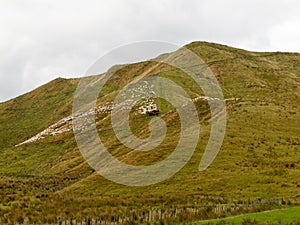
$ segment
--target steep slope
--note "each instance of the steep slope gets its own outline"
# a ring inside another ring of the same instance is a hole
[[[220,152],[210,168],[203,172],[198,172],[198,166],[209,137],[210,128],[210,115],[206,99],[201,99],[195,102],[201,121],[201,137],[194,155],[185,167],[173,177],[159,184],[143,187],[128,187],[111,182],[98,175],[89,167],[80,154],[71,130],[66,130],[55,135],[46,135],[41,139],[15,147],[14,146],[27,140],[58,121],[71,115],[72,99],[78,81],[58,79],[30,93],[0,105],[0,124],[1,128],[0,161],[2,208],[2,215],[11,215],[13,209],[18,211],[21,216],[29,215],[35,218],[44,218],[47,214],[51,218],[88,215],[94,216],[105,212],[112,215],[130,208],[134,210],[149,210],[149,208],[176,207],[198,207],[209,204],[241,202],[258,198],[266,198],[283,197],[292,201],[299,201],[300,185],[300,127],[297,123],[300,119],[300,53],[265,53],[251,52],[222,45],[202,42],[195,42],[185,46],[202,58],[210,67],[218,79],[226,99],[234,99],[226,102],[228,121],[224,142]],[[163,159],[172,152],[177,143],[180,127],[177,114],[170,105],[163,101],[153,100],[161,112],[159,116],[167,122],[168,126],[167,140],[155,151],[136,153],[123,146],[115,136],[111,126],[109,110],[105,110],[97,115],[99,135],[110,152],[124,162],[136,165],[150,164]],[[120,90],[131,80],[140,79],[141,75],[146,76],[156,75],[167,78],[186,88],[188,93],[195,99],[203,94],[183,72],[163,64],[158,65],[154,62],[143,62],[125,66],[106,85],[99,97],[98,107],[108,106]],[[143,138],[149,136],[148,123],[152,117],[133,111],[131,115],[131,128],[136,135]],[[64,129],[71,121],[67,119],[58,129]]]
[[[35,90],[29,93],[16,98],[4,103],[0,103],[0,127],[1,131],[0,138],[0,151],[8,147],[12,147],[21,141],[25,140],[46,128],[48,126],[71,113],[73,92],[75,91],[78,81],[75,79],[66,80],[66,79],[59,78],[47,84],[46,84]]]

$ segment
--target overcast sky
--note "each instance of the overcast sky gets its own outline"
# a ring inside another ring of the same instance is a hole
[[[116,47],[133,42],[147,40],[155,40],[169,42],[179,45],[183,45],[196,40],[215,42],[251,50],[264,51],[285,51],[300,52],[300,0],[294,0],[146,0],[89,0],[85,1],[67,0],[0,0],[0,50],[1,54],[0,67],[0,101],[4,101],[29,91],[57,77],[77,77],[83,75],[89,67],[100,57]]]

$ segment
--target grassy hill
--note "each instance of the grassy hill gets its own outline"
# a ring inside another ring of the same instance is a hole
[[[55,122],[69,114],[72,107],[72,102],[73,94],[76,88],[78,81],[75,79],[65,80],[67,79],[58,78],[45,85],[44,85],[29,93],[0,104],[1,131],[0,138],[0,149],[1,153],[5,149],[13,146],[27,139],[46,128]]]
[[[87,164],[79,152],[72,131],[56,135],[50,135],[35,142],[14,146],[37,134],[58,121],[72,114],[72,99],[78,83],[77,79],[57,79],[29,93],[0,105],[0,221],[11,224],[15,221],[31,223],[35,221],[46,223],[65,219],[90,218],[95,223],[97,218],[113,221],[114,217],[137,222],[139,218],[148,218],[153,217],[153,221],[165,220],[170,222],[172,218],[176,218],[173,222],[230,215],[279,207],[284,203],[297,204],[300,200],[300,128],[298,122],[300,118],[300,53],[276,53],[251,52],[222,45],[203,42],[195,42],[185,46],[201,57],[209,66],[220,83],[225,98],[238,98],[239,101],[227,102],[227,126],[225,139],[219,154],[211,166],[203,172],[198,171],[199,163],[208,140],[210,129],[210,115],[206,100],[196,104],[201,126],[200,139],[193,157],[182,170],[169,179],[161,183],[144,187],[128,187],[107,180],[96,173]],[[100,136],[109,151],[120,160],[134,165],[149,164],[162,160],[174,150],[180,129],[178,115],[167,102],[159,101],[160,116],[168,123],[167,139],[154,151],[136,153],[122,145],[115,136],[111,126],[109,113],[97,114],[98,127]],[[147,61],[124,66],[111,78],[99,96],[98,105],[109,103],[130,80],[139,79],[140,75],[146,76],[155,75],[167,78],[182,86],[193,98],[203,93],[182,71],[163,64]],[[148,123],[152,116],[140,115],[133,112],[130,120],[132,131],[140,137],[149,136]],[[279,201],[272,201],[276,198],[284,198]]]

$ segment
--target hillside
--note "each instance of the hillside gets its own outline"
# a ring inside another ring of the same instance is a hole
[[[174,209],[179,209],[178,218],[187,219],[192,213],[179,210],[189,208],[201,209],[208,206],[225,205],[226,212],[228,206],[239,204],[240,212],[255,210],[251,206],[260,199],[267,201],[276,198],[283,198],[283,202],[300,203],[300,128],[298,122],[300,118],[300,54],[296,53],[266,52],[251,52],[222,45],[203,42],[194,42],[185,46],[203,59],[214,73],[221,86],[227,106],[227,124],[226,133],[222,147],[217,157],[207,170],[199,172],[198,167],[209,137],[211,117],[206,99],[201,99],[195,103],[200,119],[200,138],[195,152],[186,166],[171,178],[158,184],[142,187],[130,187],[114,183],[100,176],[85,162],[75,142],[71,121],[73,95],[80,80],[59,78],[27,94],[0,104],[0,220],[8,223],[14,221],[42,221],[46,222],[56,221],[60,218],[96,218],[102,216],[112,221],[112,216],[135,214],[138,218],[146,212],[164,209],[168,214]],[[177,114],[169,103],[163,101],[153,100],[160,111],[159,117],[165,120],[168,128],[165,141],[154,151],[142,152],[137,153],[122,145],[115,136],[110,123],[109,104],[123,87],[131,80],[153,75],[167,78],[182,86],[193,99],[204,94],[183,72],[168,65],[147,61],[124,66],[112,77],[100,94],[97,104],[100,113],[96,117],[100,137],[111,154],[124,162],[136,165],[147,165],[162,160],[172,152],[177,143],[180,127]],[[146,114],[131,112],[130,123],[133,133],[142,138],[149,136],[148,122],[153,118]],[[219,216],[218,211],[211,209],[205,215],[196,214],[195,219]],[[276,206],[271,204],[261,204],[261,210]],[[38,134],[39,138],[20,144]],[[51,131],[44,132],[49,126]]]

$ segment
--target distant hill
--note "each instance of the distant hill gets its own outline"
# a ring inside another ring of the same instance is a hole
[[[203,59],[211,69],[220,83],[227,106],[227,124],[226,135],[221,149],[217,157],[208,169],[203,172],[198,171],[199,163],[208,140],[210,129],[210,114],[207,102],[204,98],[195,102],[200,119],[201,137],[193,157],[182,170],[169,179],[161,183],[144,187],[128,187],[111,182],[100,176],[86,163],[77,147],[71,124],[73,98],[79,79],[56,79],[24,95],[0,104],[0,222],[21,221],[31,223],[42,220],[44,224],[64,218],[96,218],[100,215],[113,221],[111,216],[122,215],[133,213],[140,217],[150,210],[194,208],[211,205],[240,203],[242,208],[261,199],[269,200],[279,198],[292,203],[300,201],[300,53],[264,52],[251,52],[218,44],[203,42],[194,42],[185,46]],[[157,65],[152,60],[128,65],[118,71],[107,83],[97,102],[99,112],[96,117],[98,122],[99,135],[112,155],[127,163],[138,165],[150,164],[161,160],[172,152],[179,136],[180,125],[176,111],[166,101],[153,100],[160,112],[159,116],[168,123],[167,140],[154,151],[137,153],[123,146],[114,135],[110,122],[109,105],[119,91],[132,79],[139,79],[139,75],[150,76],[154,75],[168,78],[186,88],[187,92],[195,99],[203,94],[182,72],[167,65]],[[139,113],[142,108],[137,108],[131,115],[132,132],[143,138],[149,135],[148,123],[152,117],[147,114]],[[219,216],[217,212],[211,216]]]

